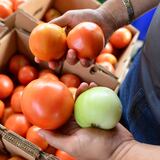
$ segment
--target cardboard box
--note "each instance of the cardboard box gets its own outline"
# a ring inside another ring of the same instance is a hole
[[[23,157],[27,159],[28,160],[57,160],[57,158],[55,156],[44,153],[40,148],[35,145],[34,145],[25,139],[12,132],[7,130],[4,126],[0,125],[0,134],[1,140],[0,147],[0,151],[5,153],[9,153],[12,155],[18,155]],[[17,51],[20,53],[26,53],[30,54],[30,52],[28,48],[28,44],[26,47],[25,44],[26,44],[25,33],[17,30],[15,29],[12,30],[12,31],[7,34],[1,39],[0,40],[0,48],[1,52],[0,57],[0,68],[1,72],[5,70],[9,60],[13,54],[17,52]]]
[[[4,19],[0,18],[0,22],[2,23],[10,29],[12,29],[14,27],[15,17],[16,16],[16,12],[13,13],[13,14],[9,16]]]
[[[23,11],[27,13],[31,16],[39,20],[43,17],[45,12],[46,12],[49,7],[53,6],[54,2],[54,0],[28,0],[28,1],[19,7],[19,10]]]
[[[124,79],[128,71],[130,63],[134,53],[134,47],[139,35],[139,31],[135,28],[132,26],[130,25],[126,27],[132,32],[133,37],[129,45],[124,51],[119,59],[114,75],[103,68],[102,66],[95,64],[87,68],[85,68],[79,63],[77,63],[74,67],[66,62],[64,63],[63,68],[63,72],[70,72],[81,76],[84,81],[88,82],[93,81],[102,86],[104,86],[114,89],[112,90],[117,90]]]
[[[124,51],[120,58],[119,59],[114,75],[109,72],[99,65],[94,64],[91,66],[87,68],[85,68],[79,63],[73,66],[68,64],[67,62],[64,62],[63,68],[63,72],[70,72],[79,75],[84,81],[88,82],[93,81],[97,83],[98,85],[105,86],[111,88],[115,90],[121,84],[125,77],[128,71],[129,65],[131,61],[135,45],[139,35],[139,31],[135,28],[132,26],[130,25],[126,27],[132,32],[133,37],[129,45]],[[30,33],[35,26],[39,23],[39,21],[35,19],[25,12],[19,11],[16,16],[15,26],[20,30],[22,30],[28,33]]]
[[[46,11],[50,8],[54,8],[60,12],[62,14],[69,10],[78,9],[90,8],[94,9],[101,5],[100,4],[97,0],[91,0],[87,1],[83,0],[83,2],[79,0],[69,0],[68,2],[65,0],[28,0],[25,4],[20,6],[19,9],[27,13],[33,17],[39,20],[42,19]]]
[[[0,38],[1,38],[9,31],[8,27],[7,27],[2,23],[0,21]]]
[[[46,11],[49,7],[50,6],[53,4],[54,0],[28,0],[28,1],[19,6],[17,10],[21,10],[25,12],[38,19],[41,19]],[[17,11],[15,12],[11,15],[4,19],[0,18],[0,22],[4,23],[9,29],[12,29],[14,27],[16,14]]]

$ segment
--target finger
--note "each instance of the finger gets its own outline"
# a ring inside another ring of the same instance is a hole
[[[92,82],[90,83],[88,88],[98,87],[96,86],[98,85],[94,82]]]
[[[77,98],[80,94],[88,89],[88,84],[84,82],[83,83],[82,82],[77,90],[75,98],[76,97]]]
[[[34,61],[37,63],[41,63],[43,61],[41,60],[36,57],[35,56]]]
[[[71,49],[69,49],[66,57],[66,60],[69,64],[74,65],[78,62],[77,54],[75,50]]]
[[[64,27],[68,25],[68,21],[65,15],[65,14],[61,16],[52,20],[49,22],[47,23],[54,24],[55,24],[59,26]]]
[[[42,129],[38,132],[48,143],[48,144],[56,148],[64,151],[69,153],[70,151],[68,146],[69,142],[71,145],[71,140],[70,136],[64,135],[59,134],[55,133],[45,130],[42,130]]]
[[[94,60],[90,60],[82,58],[80,60],[81,65],[85,67],[89,67],[92,63],[93,65]]]
[[[52,61],[48,62],[48,65],[50,69],[54,70],[60,66],[60,63],[55,61]]]

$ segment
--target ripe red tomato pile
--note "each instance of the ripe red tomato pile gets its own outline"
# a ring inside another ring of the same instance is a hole
[[[12,14],[13,12],[17,10],[18,6],[27,1],[28,0],[0,0],[0,18],[4,18],[2,19],[6,18]]]
[[[102,66],[112,73],[114,74],[118,60],[121,55],[121,54],[127,46],[128,46],[132,39],[132,35],[131,31],[130,31],[125,27],[121,27],[123,28],[120,28],[113,33],[109,39],[109,41],[102,50],[100,54],[98,55],[96,59],[96,63]]]
[[[38,132],[40,128],[51,129],[56,129],[60,127],[67,122],[71,115],[73,110],[74,99],[75,93],[77,89],[81,82],[81,79],[76,75],[67,73],[60,76],[55,75],[52,70],[48,69],[39,69],[36,65],[30,63],[28,59],[24,56],[20,54],[15,54],[10,60],[6,69],[6,72],[0,74],[0,119],[1,123],[8,129],[16,133],[25,138],[39,147],[44,151],[51,154],[56,154],[56,149],[48,144],[43,137],[40,136]],[[12,157],[12,160],[23,160],[19,157]],[[70,157],[68,154],[62,156]],[[4,155],[4,160],[6,157]]]

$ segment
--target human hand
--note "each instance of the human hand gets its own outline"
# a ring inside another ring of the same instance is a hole
[[[49,22],[49,23],[53,23],[58,25],[62,27],[67,27],[67,30],[69,30],[76,26],[78,24],[82,22],[88,21],[93,22],[99,25],[102,29],[104,33],[106,40],[108,39],[108,38],[113,32],[117,27],[112,18],[112,16],[110,16],[110,14],[103,16],[103,14],[100,9],[94,9],[96,10],[90,9],[85,9],[81,10],[72,10],[68,11],[60,17],[56,18]],[[94,61],[95,60],[88,60],[83,58],[79,59],[77,57],[76,51],[72,49],[69,49],[66,57],[64,57],[69,64],[73,65],[75,64],[79,61],[85,67],[87,67],[91,65]],[[65,59],[62,59],[62,61],[53,61],[48,63],[50,68],[53,69],[54,69],[61,65],[63,60]],[[36,62],[40,62],[36,57],[35,60]]]
[[[69,130],[70,134],[65,134],[55,133],[48,131],[44,130],[40,130],[40,135],[41,135],[47,140],[50,145],[55,147],[56,148],[64,151],[73,156],[78,160],[110,160],[115,159],[121,156],[131,148],[135,143],[131,134],[120,124],[118,124],[114,129],[107,131],[94,128],[87,128],[83,129],[76,126],[70,126],[70,128],[74,128],[74,130]],[[69,123],[73,125],[75,123]]]
[[[55,147],[68,153],[73,156],[77,159],[90,160],[104,160],[108,159],[109,160],[113,158],[114,159],[116,155],[117,157],[117,152],[120,153],[125,148],[129,149],[128,148],[132,146],[134,142],[132,135],[120,124],[117,125],[114,129],[106,131],[104,130],[93,128],[87,128],[83,129],[78,126],[75,121],[73,115],[70,120],[70,121],[56,132],[50,132],[45,130],[41,130],[40,133],[48,142],[50,145]],[[77,92],[76,96],[88,89],[96,86],[95,82],[88,85],[87,83],[82,83],[78,89]]]

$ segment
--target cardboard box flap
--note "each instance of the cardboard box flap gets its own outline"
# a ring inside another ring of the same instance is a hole
[[[6,34],[9,29],[7,28],[9,27],[7,27],[2,23],[0,21],[0,39]]]
[[[34,28],[36,27],[39,22],[40,21],[35,18],[31,16],[27,13],[26,13],[22,10],[18,10],[17,15],[16,13],[15,26],[17,28],[23,30],[30,33],[33,29]]]
[[[26,32],[22,30],[23,31],[19,30],[16,29],[17,37],[17,45],[18,51],[26,56],[28,57],[26,58],[28,58],[32,61],[34,61],[34,57],[29,48],[29,44],[28,46],[29,42],[29,34]]]
[[[16,12],[13,13],[13,14],[4,19],[0,18],[0,21],[6,25],[9,29],[11,29],[15,26],[14,25],[16,14]]]
[[[98,65],[93,65],[87,68],[82,66],[80,63],[78,63],[75,65],[74,66],[69,64],[65,61],[62,69],[62,72],[66,73],[69,72],[67,73],[72,73],[77,75],[82,79],[87,82],[94,82],[101,86],[109,87],[110,88],[115,89],[115,88],[118,84],[116,77],[109,75],[111,74],[106,74],[106,72],[102,69],[97,66]]]
[[[23,10],[27,13],[28,13],[38,19],[41,19],[46,11],[53,2],[53,0],[28,0],[28,1],[19,7],[19,9]]]
[[[12,30],[12,31],[5,35],[0,41],[0,49],[1,47],[0,54],[0,70],[3,70],[6,64],[12,55],[15,53],[16,49],[16,35],[15,30]]]

